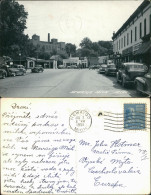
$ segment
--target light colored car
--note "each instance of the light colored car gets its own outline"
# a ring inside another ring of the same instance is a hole
[[[15,68],[19,70],[19,73],[16,75],[25,75],[26,74],[26,70],[24,66],[22,65],[15,64],[11,66],[13,67],[11,68]]]

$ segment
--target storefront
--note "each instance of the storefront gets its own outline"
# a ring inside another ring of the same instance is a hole
[[[140,62],[144,63],[149,67],[150,64],[151,66],[151,40],[143,42],[137,51],[136,51],[134,55],[135,55],[135,58],[136,62]]]

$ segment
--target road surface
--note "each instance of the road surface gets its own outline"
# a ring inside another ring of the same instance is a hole
[[[6,79],[0,79],[0,96],[3,97],[142,97],[142,95],[138,94],[133,86],[124,89],[120,84],[116,83],[116,78],[112,76],[106,76],[103,74],[98,74],[96,70],[80,69],[82,70],[74,69],[61,69],[55,70],[49,69],[45,69],[43,73],[32,73],[28,72],[25,76],[7,77]]]

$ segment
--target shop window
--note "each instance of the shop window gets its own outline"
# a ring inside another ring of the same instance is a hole
[[[129,33],[127,33],[127,45],[129,45]]]
[[[142,36],[142,23],[140,23],[140,39]]]
[[[146,17],[144,20],[144,37],[146,34]]]
[[[135,27],[135,41],[137,41],[137,27]]]
[[[131,44],[133,41],[133,33],[131,29]]]
[[[123,37],[121,40],[121,48],[123,48]]]

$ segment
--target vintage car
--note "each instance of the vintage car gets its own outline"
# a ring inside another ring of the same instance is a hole
[[[93,65],[89,66],[89,69],[99,69],[100,67],[100,65]]]
[[[7,75],[7,73],[4,69],[0,69],[0,78],[4,79]]]
[[[148,73],[145,74],[144,77],[136,77],[135,79],[135,83],[136,89],[139,93],[140,92],[144,94],[148,94],[147,95],[151,96],[151,65],[148,72]]]
[[[0,68],[6,71],[7,75],[5,76],[10,76],[23,75],[24,74],[23,71],[21,71],[16,68],[14,68],[8,65],[4,64],[5,65],[1,65]]]
[[[117,69],[116,71],[116,67],[114,63],[107,65],[107,67],[105,69],[105,75],[116,75]]]
[[[105,73],[105,70],[107,66],[106,64],[102,64],[99,69],[98,72],[101,73]]]
[[[32,74],[33,73],[37,73],[45,71],[44,70],[42,66],[40,65],[36,65],[35,67],[31,69]]]
[[[26,74],[26,70],[24,66],[22,65],[15,64],[11,66],[13,67],[11,68],[15,68],[18,69],[21,73],[21,75],[25,75]]]
[[[128,62],[126,63],[122,63],[121,68],[118,70],[117,75],[117,82],[120,82],[121,83],[123,87],[125,87],[129,84],[134,84],[134,81],[136,77],[140,76],[144,76],[147,71],[147,66],[141,63]]]
[[[77,69],[78,68],[77,65],[71,65],[66,67],[68,68],[66,69]]]
[[[58,69],[65,69],[66,68],[65,65],[60,65],[59,64]]]

